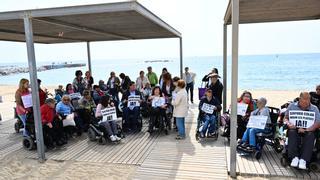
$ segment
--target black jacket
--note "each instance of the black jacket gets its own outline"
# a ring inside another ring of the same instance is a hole
[[[320,109],[320,95],[316,94],[316,92],[311,92],[309,93],[311,97],[311,104],[312,104],[318,107],[319,111]]]
[[[218,109],[213,112],[216,116],[216,113],[221,111],[222,107],[221,108],[221,103],[213,96],[211,100],[209,102],[208,99],[205,97],[204,97],[200,100],[199,107],[199,111],[203,114],[205,113],[202,111],[201,110],[203,104],[205,103],[216,106],[217,108]]]
[[[172,96],[172,92],[173,92],[175,88],[173,83],[171,80],[169,92],[167,91],[166,84],[164,83],[162,84],[161,91],[165,96],[170,97]]]
[[[125,76],[125,77],[122,84],[121,83],[121,88],[123,92],[128,90],[129,89],[129,85],[131,81],[131,79],[127,76]]]
[[[219,102],[222,103],[222,94],[223,88],[224,88],[222,84],[219,80],[219,78],[215,84],[212,84],[212,83],[207,87],[212,90],[213,96],[216,97]]]
[[[129,96],[130,96],[130,91],[129,90],[125,92],[122,97],[121,101],[124,102],[126,100],[127,101]],[[135,90],[135,95],[140,96],[140,100],[143,100],[142,94],[137,90]],[[128,104],[126,103],[128,102],[124,103],[126,105]]]

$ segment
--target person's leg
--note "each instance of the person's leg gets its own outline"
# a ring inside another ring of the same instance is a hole
[[[100,126],[101,124],[104,128],[106,133],[107,133],[108,137],[113,135],[113,132],[110,125],[108,121],[104,122],[101,122]]]
[[[167,116],[166,113],[166,109],[160,109],[160,114],[162,118],[163,120],[164,118],[164,123],[163,121],[164,127],[169,127],[171,122],[170,121]]]
[[[202,132],[201,130],[202,135],[205,135],[207,131],[209,125],[210,119],[211,118],[207,115],[204,115],[202,121],[204,122],[202,126]]]
[[[126,129],[129,129],[130,128],[129,123],[129,110],[131,110],[127,107],[126,106],[123,110],[123,117],[122,117],[124,122],[123,126],[125,126],[122,128]]]
[[[209,128],[208,133],[212,133],[215,132],[216,128],[216,121],[217,119],[215,115],[211,115],[210,117],[209,115],[209,126],[210,124]]]
[[[255,147],[256,145],[256,134],[262,132],[266,132],[268,131],[259,129],[251,128],[250,128],[249,135],[249,142],[250,146]]]
[[[186,90],[188,94],[188,100],[189,98],[189,93],[190,87],[188,83],[186,86]]]
[[[177,117],[176,120],[177,125],[178,129],[178,132],[179,136],[184,137],[185,137],[185,126],[184,121],[185,121],[183,117]]]
[[[26,129],[26,117],[27,119],[26,114],[22,114],[24,115],[18,115],[24,126],[23,132],[23,136],[28,136],[28,133]]]
[[[303,138],[303,142],[301,152],[301,159],[306,160],[304,161],[309,162],[311,161],[312,153],[314,146],[315,136],[314,132],[306,132]]]
[[[190,83],[190,91],[191,101],[193,104],[193,93],[194,87],[194,83]]]
[[[290,129],[287,131],[288,137],[288,157],[291,159],[295,157],[299,157],[298,150],[298,134],[296,129]]]
[[[113,135],[117,135],[118,134],[117,123],[116,121],[110,121],[109,123],[111,127],[113,134]]]
[[[241,142],[244,143],[250,142],[249,141],[249,135],[251,128],[250,128],[246,129],[246,130],[243,135]]]
[[[134,117],[132,122],[133,124],[132,123],[133,130],[137,130],[139,122],[140,111],[140,107],[135,107],[133,110]]]

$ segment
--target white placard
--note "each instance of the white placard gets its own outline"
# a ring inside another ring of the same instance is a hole
[[[79,93],[75,93],[69,94],[69,95],[71,99],[80,99],[81,98],[81,94],[78,92]]]
[[[246,115],[247,107],[248,109],[248,104],[242,103],[238,103],[237,106],[237,115],[245,116]]]
[[[133,96],[129,96],[128,99],[128,105],[126,106],[131,107],[139,107],[140,105],[140,96],[138,95],[131,95]]]
[[[161,97],[154,97],[152,100],[152,107],[159,107],[164,105],[165,103],[165,98]]]
[[[248,128],[262,129],[266,129],[265,128],[267,122],[268,116],[256,115],[258,116],[254,115],[251,115],[248,122],[247,127]]]
[[[117,120],[116,108],[115,107],[111,107],[109,108],[105,108],[101,110],[101,113],[103,117],[102,122],[110,121],[114,121]]]
[[[294,125],[298,128],[307,128],[311,127],[314,123],[315,119],[315,112],[304,111],[294,110],[290,110],[289,113],[289,122]]]
[[[30,94],[22,96],[21,97],[24,107],[25,108],[33,107],[32,106],[32,95],[30,92]]]
[[[74,114],[73,113],[68,115],[67,115],[65,119],[63,121],[63,127],[72,126],[76,126],[74,119]]]
[[[202,111],[208,114],[213,114],[215,106],[210,104],[204,103],[203,104],[201,108]]]

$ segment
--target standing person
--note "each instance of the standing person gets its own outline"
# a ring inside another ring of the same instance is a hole
[[[86,83],[83,77],[82,76],[83,74],[81,70],[77,70],[75,73],[75,77],[76,75],[75,79],[74,79],[72,84],[75,92],[80,92],[80,94],[82,94],[86,87]]]
[[[90,71],[86,71],[84,79],[86,85],[86,89],[90,89],[91,90],[93,83],[94,85],[94,80],[92,76]]]
[[[16,108],[16,112],[20,119],[23,123],[24,127],[23,136],[28,136],[28,132],[26,130],[26,126],[27,112],[28,114],[31,110],[31,108],[25,108],[22,100],[22,96],[28,95],[32,93],[29,90],[29,80],[22,78],[19,83],[19,87],[16,92],[15,95]]]
[[[139,76],[136,80],[136,87],[138,91],[142,92],[145,87],[147,83],[150,83],[147,77],[145,77],[145,75],[144,71],[140,71]]]
[[[319,111],[320,109],[320,85],[317,85],[316,88],[316,92],[311,92],[309,93],[311,97],[311,104],[312,104],[318,107]]]
[[[173,83],[173,81],[171,77],[171,74],[169,73],[167,73],[163,75],[163,83],[161,89],[161,90],[164,95],[164,96],[168,103],[170,103],[170,102],[172,98],[172,94],[175,89],[175,87]]]
[[[109,94],[113,97],[114,100],[119,101],[119,94],[118,96],[119,92],[120,80],[116,75],[115,72],[111,72],[110,75],[110,76],[107,82],[107,86],[109,90]]]
[[[38,81],[38,85],[39,95],[40,106],[44,105],[45,103],[46,97],[47,99],[47,94],[46,89],[44,90],[41,89],[41,82],[43,82],[39,79],[36,81]]]
[[[129,88],[131,80],[129,77],[130,76],[127,76],[123,73],[122,73],[119,75],[121,79],[121,88],[120,90],[122,94],[126,94],[125,93]]]
[[[212,90],[213,96],[218,99],[219,102],[222,103],[222,94],[223,88],[224,88],[222,84],[219,80],[220,79],[217,79],[221,77],[216,73],[214,73],[210,75],[210,79],[211,83],[209,84],[208,88]]]
[[[189,72],[189,68],[187,67],[185,67],[185,73],[183,73],[183,79],[186,83],[186,90],[189,96],[189,90],[190,92],[190,98],[192,104],[193,102],[193,93],[195,80],[196,74],[191,72]]]
[[[162,71],[162,73],[159,78],[159,83],[160,87],[162,87],[163,81],[163,75],[167,73],[168,73],[168,72],[167,68],[163,68]]]
[[[176,138],[178,140],[184,139],[186,135],[185,132],[185,118],[188,114],[188,99],[187,101],[188,96],[186,91],[185,88],[186,85],[184,80],[179,80],[177,83],[176,91],[176,95],[173,98],[172,103],[173,107],[174,105],[173,116],[176,117],[176,121],[178,130],[178,134]]]
[[[151,87],[156,87],[154,86],[158,84],[158,79],[156,73],[155,74],[152,70],[152,68],[150,65],[147,69],[148,71],[147,76],[149,80]]]

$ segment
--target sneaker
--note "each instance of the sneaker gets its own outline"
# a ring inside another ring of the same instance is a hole
[[[200,132],[200,138],[204,138],[205,137],[203,132]]]
[[[175,139],[177,140],[181,140],[185,139],[185,137],[178,135],[177,135]]]
[[[306,168],[306,161],[302,159],[299,160],[299,164],[298,168],[301,169],[305,170]]]
[[[121,138],[115,135],[114,138],[115,136],[116,141],[120,141],[121,139]]]
[[[298,167],[299,162],[299,158],[298,157],[294,157],[296,158],[293,158],[291,163],[290,166],[293,167]]]
[[[112,142],[116,141],[116,139],[114,135],[112,135],[111,134],[110,139]]]

